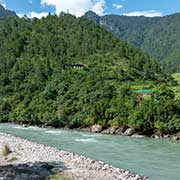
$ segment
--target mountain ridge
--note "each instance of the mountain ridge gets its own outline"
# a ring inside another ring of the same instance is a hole
[[[4,8],[4,6],[0,4],[0,20],[5,19],[11,17],[17,17],[16,13],[15,12]]]
[[[179,33],[180,26],[180,13],[176,13],[174,14],[161,17],[153,17],[135,16],[109,15],[99,16],[93,12],[89,11],[82,17],[92,20],[114,34],[117,37],[122,40],[124,40],[138,48],[139,48],[144,52],[149,53],[153,57],[159,61],[164,69],[168,72],[172,73],[173,72],[180,72],[180,31]],[[96,19],[92,18],[96,17]]]

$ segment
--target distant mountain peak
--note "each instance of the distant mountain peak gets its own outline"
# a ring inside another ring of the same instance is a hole
[[[10,17],[17,17],[16,13],[13,11],[5,9],[3,5],[0,4],[0,19],[4,19]]]
[[[92,15],[99,16],[93,11],[90,10],[86,12],[85,15]]]
[[[155,17],[133,16],[129,16],[115,15],[111,14],[109,15],[99,16],[91,11],[85,14],[84,17],[88,19],[93,21],[102,26],[107,30],[111,32],[117,37],[122,40],[124,40],[136,47],[141,49],[142,51],[150,54],[151,56],[159,61],[164,69],[169,73],[180,72],[180,50],[179,35],[179,31],[180,13],[176,13],[171,15],[160,17]]]
[[[84,17],[95,22],[99,24],[100,20],[100,16],[95,13],[96,12],[90,11],[88,11],[84,14],[83,18]]]

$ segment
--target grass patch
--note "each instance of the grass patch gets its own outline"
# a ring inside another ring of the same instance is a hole
[[[13,162],[18,160],[18,158],[13,156],[10,160],[9,158],[9,162]]]

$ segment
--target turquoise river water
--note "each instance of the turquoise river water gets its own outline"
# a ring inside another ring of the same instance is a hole
[[[100,160],[118,167],[143,175],[148,176],[152,180],[180,180],[180,143],[172,141],[164,140],[156,140],[148,138],[143,138],[139,139],[130,137],[108,135],[87,133],[88,132],[81,132],[57,129],[49,129],[32,127],[26,128],[17,125],[11,124],[0,124],[0,132],[5,132],[14,135],[22,137],[36,142],[48,145],[61,149],[77,153],[91,158],[95,160]]]

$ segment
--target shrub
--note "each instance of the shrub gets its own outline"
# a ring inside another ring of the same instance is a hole
[[[5,157],[9,155],[11,152],[10,147],[6,144],[5,144],[2,151],[3,156],[5,156]]]

